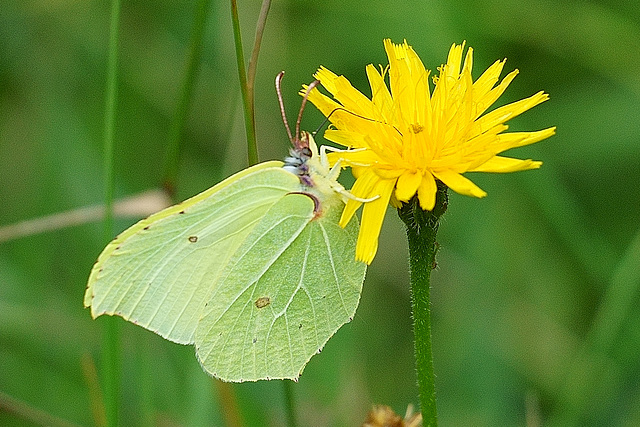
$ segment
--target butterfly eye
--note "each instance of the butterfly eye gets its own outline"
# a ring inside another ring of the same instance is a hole
[[[303,147],[300,151],[301,157],[306,159],[310,159],[312,156],[312,152],[310,148],[308,147]]]

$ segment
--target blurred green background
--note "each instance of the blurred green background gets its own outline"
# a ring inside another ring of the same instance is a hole
[[[442,426],[640,425],[640,97],[640,9],[635,1],[472,0],[448,2],[424,1],[274,0],[267,23],[256,81],[256,121],[261,160],[283,158],[289,145],[279,114],[272,81],[279,70],[287,70],[282,89],[291,121],[301,103],[297,91],[320,64],[346,77],[366,94],[365,64],[387,64],[381,39],[408,40],[431,70],[445,61],[450,44],[464,41],[475,50],[474,78],[497,59],[508,58],[505,73],[517,67],[521,72],[497,105],[546,90],[552,99],[510,122],[512,130],[535,130],[557,125],[557,136],[509,154],[545,161],[541,170],[504,175],[470,175],[489,195],[482,201],[452,194],[439,234],[438,268],[432,276],[433,340],[440,420]],[[70,0],[3,0],[0,6],[0,226],[102,202],[103,195],[102,141],[109,17],[109,2]],[[88,272],[104,244],[101,225],[97,222],[0,242],[0,426],[34,425],[6,408],[24,405],[78,425],[95,425],[91,404],[92,368],[100,362],[101,319],[93,321],[81,304]],[[368,272],[357,317],[330,340],[322,354],[313,358],[294,388],[301,426],[359,426],[372,404],[388,404],[400,413],[418,401],[414,367],[405,235],[399,219],[390,211],[383,230],[378,255]],[[117,198],[158,187],[168,134],[183,78],[196,1],[133,0],[122,5],[115,172]],[[246,147],[228,1],[213,1],[205,33],[203,53],[184,136],[177,195],[180,200],[199,192],[246,166]],[[123,391],[121,425],[222,426],[219,385],[200,370],[192,348],[171,343],[123,321]],[[278,382],[233,385],[248,426],[285,425],[282,389]],[[250,51],[260,4],[257,0],[239,4],[246,52]],[[322,123],[322,116],[309,106],[302,127],[312,131]],[[119,219],[116,228],[121,231],[136,219]]]

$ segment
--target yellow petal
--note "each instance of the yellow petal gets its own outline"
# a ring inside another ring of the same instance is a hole
[[[336,102],[320,92],[316,87],[309,92],[308,96],[308,100],[311,102],[326,116],[333,112],[335,110],[342,107],[341,105]],[[299,93],[302,97],[306,94],[308,87],[307,85],[303,85],[303,89]]]
[[[403,122],[411,121],[414,115],[415,97],[415,91],[411,86],[411,71],[409,68],[407,60],[407,46],[393,44],[388,38],[384,42],[390,66],[389,69],[389,85],[394,101],[394,105],[397,109],[398,121]]]
[[[334,73],[325,67],[321,66],[314,75],[314,77],[322,82],[324,81],[323,85],[329,92],[333,93],[337,90],[333,83],[336,78],[338,78],[338,75]]]
[[[364,140],[364,136],[360,133],[355,132],[341,129],[337,130],[333,129],[329,129],[324,132],[324,137],[328,140],[349,148],[357,148],[366,147],[366,144]]]
[[[499,76],[500,75],[495,76],[495,81],[491,75],[486,82],[480,81],[480,79],[473,84],[474,94],[476,98],[476,110],[473,118],[476,119],[488,109],[504,92],[513,79],[517,76],[519,70],[515,70],[510,73],[501,81],[499,85],[494,88],[493,87]],[[495,63],[500,65],[495,68],[501,70],[504,64],[504,61],[500,61]],[[480,85],[488,85],[490,82],[493,86],[485,93],[486,87]],[[492,68],[490,67],[485,74]]]
[[[504,66],[505,62],[504,60],[499,60],[495,62],[488,68],[482,74],[473,84],[474,95],[477,99],[481,99],[491,91],[499,80],[500,75]]]
[[[401,207],[402,206],[402,202],[398,201],[393,192],[390,198],[389,203],[392,207],[397,209]]]
[[[397,181],[396,186],[395,197],[401,202],[406,202],[412,198],[416,193],[420,185],[423,178],[421,172],[409,172],[407,171],[400,176]]]
[[[460,45],[456,45],[455,42],[450,49],[447,60],[447,62],[444,67],[446,75],[449,77],[457,79],[460,73],[460,67],[462,59],[462,51],[463,53],[465,43],[464,42]]]
[[[321,83],[346,110],[351,111],[361,116],[367,117],[371,117],[374,110],[372,102],[364,95],[351,85],[351,83],[343,76],[338,76],[325,68],[322,67],[316,72],[315,76]]]
[[[342,150],[340,151],[328,153],[327,157],[331,166],[333,165],[338,161],[344,162],[343,166],[368,166],[374,164],[379,163],[380,159],[372,150]]]
[[[487,128],[503,123],[545,101],[549,99],[548,95],[543,92],[539,92],[532,96],[498,108],[488,113],[476,121],[476,126]]]
[[[434,175],[446,185],[454,191],[460,194],[481,198],[486,196],[486,192],[482,190],[471,181],[458,173],[448,170],[443,170],[441,171],[434,171]]]
[[[549,137],[555,134],[556,127],[552,127],[543,130],[531,132],[514,132],[497,135],[497,141],[492,144],[492,148],[496,150],[497,154],[511,148],[526,146],[540,141]]]
[[[434,208],[435,204],[436,197],[437,187],[434,177],[429,173],[425,173],[423,179],[418,189],[418,196],[421,208],[426,211],[430,211]]]
[[[370,84],[373,104],[375,105],[377,116],[370,118],[380,120],[387,123],[393,123],[394,121],[393,117],[394,111],[393,104],[393,100],[385,83],[383,77],[371,63],[366,68],[367,76]]]
[[[391,180],[379,180],[376,185],[373,191],[381,196],[374,201],[366,203],[363,209],[361,222],[356,249],[356,259],[370,265],[376,254],[378,246],[378,239],[391,194],[395,185],[395,181]]]
[[[388,165],[386,167],[378,165],[378,167],[374,169],[376,174],[380,179],[389,180],[396,180],[402,175],[404,171],[400,169],[392,167]]]
[[[495,156],[483,164],[469,171],[472,172],[481,172],[504,173],[521,171],[539,168],[543,163],[539,161],[517,159],[499,156]]]
[[[355,196],[362,199],[372,198],[380,195],[374,191],[380,179],[371,168],[363,168],[363,173],[359,175],[350,192]],[[349,199],[342,213],[339,225],[344,228],[349,222],[353,215],[362,203],[356,200]]]

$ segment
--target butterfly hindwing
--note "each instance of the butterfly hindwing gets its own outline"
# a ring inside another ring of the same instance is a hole
[[[290,194],[273,205],[226,266],[204,310],[195,335],[196,353],[204,369],[218,378],[229,381],[254,381],[259,379],[298,378],[309,359],[323,348],[328,339],[345,323],[352,319],[358,304],[366,265],[355,261],[353,253],[357,236],[357,218],[344,229],[338,225],[343,203],[332,204],[318,216],[313,199],[305,194]]]

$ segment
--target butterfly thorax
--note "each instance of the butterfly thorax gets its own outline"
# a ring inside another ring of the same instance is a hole
[[[313,183],[310,177],[308,161],[313,157],[313,153],[309,147],[302,147],[300,148],[291,148],[289,151],[289,155],[284,160],[285,163],[283,167],[286,170],[298,176],[303,184],[312,188]]]

